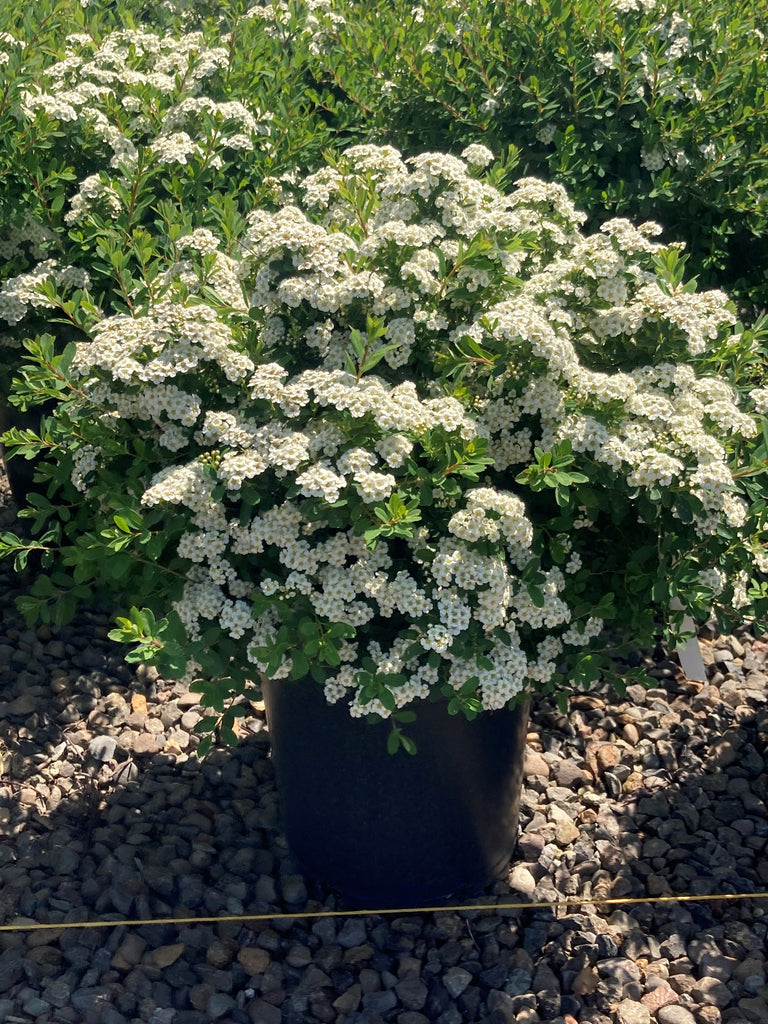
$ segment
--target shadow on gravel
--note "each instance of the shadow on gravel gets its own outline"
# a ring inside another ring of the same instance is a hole
[[[486,893],[495,910],[192,924],[119,924],[137,919],[219,917],[344,909],[331,893],[305,879],[286,849],[262,716],[247,719],[239,747],[213,753],[202,766],[194,759],[194,725],[201,711],[183,687],[126,667],[106,638],[107,616],[91,612],[64,630],[27,630],[12,606],[19,581],[0,564],[0,924],[20,918],[57,925],[92,920],[114,920],[115,928],[0,933],[0,1019],[78,1024],[207,1024],[212,1020],[289,1024],[312,1020],[372,1024],[409,1012],[440,1024],[521,1019],[614,1024],[620,1000],[641,1001],[651,1012],[678,1001],[730,1010],[725,1019],[764,1022],[768,1017],[764,954],[766,931],[762,901],[684,903],[663,901],[669,896],[764,892],[768,887],[767,661],[768,647],[747,635],[704,642],[710,681],[693,685],[672,661],[649,662],[656,688],[630,687],[626,699],[595,692],[575,699],[567,716],[541,701],[532,710],[520,842],[509,880]],[[504,903],[629,897],[633,904],[504,910]]]
[[[0,808],[5,816],[0,849],[0,913],[4,922],[21,916],[44,924],[113,919],[115,928],[0,934],[0,1010],[14,1007],[28,989],[57,1013],[18,1018],[108,1024],[135,1019],[159,1024],[205,1024],[222,1007],[229,1022],[335,1020],[349,1004],[349,1022],[394,1021],[410,1001],[434,1021],[455,1005],[464,1021],[488,1021],[494,1009],[536,1010],[540,1019],[614,1023],[610,1008],[622,1000],[677,1001],[682,995],[722,1009],[738,1005],[744,1020],[766,1020],[763,911],[757,904],[658,903],[648,897],[763,890],[766,825],[764,751],[768,722],[762,701],[709,709],[687,698],[679,709],[673,680],[647,695],[645,734],[632,748],[609,738],[620,724],[622,705],[586,698],[565,718],[543,703],[534,710],[532,732],[551,777],[529,772],[524,795],[524,829],[513,874],[516,887],[531,878],[526,894],[499,883],[487,897],[502,904],[493,911],[236,922],[124,926],[120,920],[265,914],[336,909],[334,896],[304,880],[285,847],[265,732],[252,733],[235,750],[215,752],[202,766],[162,753],[101,761],[83,746],[79,721],[63,729],[65,750],[40,748],[47,726],[16,714],[2,716],[18,733],[11,760],[23,773],[0,782]],[[636,897],[632,905],[504,910],[504,902],[579,897]],[[147,687],[151,720],[175,721],[179,698],[159,681]],[[407,986],[398,972],[408,960],[418,975]],[[607,795],[615,781],[626,774],[619,797]],[[68,794],[55,793],[66,778],[73,782]],[[665,750],[677,765],[657,763]],[[61,693],[65,708],[78,695]],[[608,744],[624,756],[608,757]],[[680,721],[660,722],[669,713]]]

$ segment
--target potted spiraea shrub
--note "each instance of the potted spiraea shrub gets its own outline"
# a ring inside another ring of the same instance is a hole
[[[562,187],[529,178],[510,185],[484,145],[472,144],[459,157],[429,152],[405,161],[392,147],[353,146],[321,171],[281,184],[274,208],[253,210],[234,245],[207,227],[152,240],[159,269],[147,287],[136,284],[130,311],[101,317],[82,291],[83,338],[54,365],[67,384],[48,430],[60,492],[38,519],[50,536],[57,508],[69,510],[54,539],[57,567],[25,597],[27,614],[50,613],[69,584],[107,583],[128,605],[111,636],[131,646],[131,659],[156,661],[168,677],[185,676],[211,711],[200,731],[234,739],[233,723],[264,695],[288,841],[309,872],[364,906],[430,901],[477,891],[505,870],[514,847],[529,699],[627,678],[618,657],[623,645],[644,646],[664,627],[674,643],[684,613],[747,616],[765,608],[764,512],[753,488],[765,446],[758,428],[768,397],[758,383],[759,339],[737,322],[726,296],[685,283],[680,248],[655,243],[656,225],[614,220],[589,235]],[[28,374],[18,387],[31,403],[39,375]],[[727,378],[738,362],[741,390]]]

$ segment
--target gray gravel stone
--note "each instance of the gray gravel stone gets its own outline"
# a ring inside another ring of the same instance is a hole
[[[283,878],[281,886],[282,895],[286,902],[290,904],[300,903],[306,900],[307,896],[307,891],[304,879],[298,875],[288,875]]]
[[[395,987],[395,991],[401,1004],[407,1009],[417,1011],[422,1009],[426,1002],[429,990],[427,986],[416,972],[405,975]]]
[[[48,1012],[51,1008],[51,1004],[38,996],[32,994],[22,1000],[22,1009],[24,1013],[28,1014],[32,1017],[37,1017]]]
[[[614,979],[622,985],[634,981],[638,981],[641,976],[640,970],[636,963],[632,960],[621,958],[609,958],[598,963],[597,967],[599,973],[602,977]]]
[[[166,1007],[158,1007],[153,1010],[151,1015],[148,1019],[147,1024],[175,1024],[178,1014],[177,1009]]]
[[[398,1002],[396,993],[392,990],[381,990],[365,993],[362,997],[362,1004],[365,1009],[381,1015],[385,1014],[396,1007]]]
[[[360,918],[348,918],[343,925],[338,933],[336,940],[338,944],[347,949],[364,944],[367,937],[367,933],[364,921]]]
[[[12,950],[9,950],[0,957],[0,992],[7,992],[24,977],[24,966],[22,958]]]
[[[533,894],[536,888],[536,880],[528,867],[522,864],[515,864],[509,874],[508,881],[511,888],[519,893],[523,893],[528,895]]]
[[[684,1007],[679,1005],[669,1005],[658,1010],[657,1015],[658,1024],[696,1024],[696,1020],[691,1011]]]
[[[101,1016],[104,1009],[111,1004],[111,993],[105,986],[97,986],[93,987],[82,987],[72,993],[72,1005],[78,1012],[82,1014],[87,1024]]]
[[[42,997],[52,1006],[59,1009],[69,1004],[71,999],[71,989],[70,985],[65,978],[54,978],[45,980],[42,992]],[[2,1016],[0,1013],[0,1020]]]
[[[645,1006],[634,1000],[628,999],[624,999],[617,1006],[614,1012],[614,1019],[617,1024],[650,1024],[651,1020],[650,1012]]]
[[[102,1013],[100,1019],[100,1024],[128,1024],[127,1018],[114,1007],[107,1007]]]
[[[217,992],[212,994],[207,1004],[207,1012],[211,1020],[219,1020],[231,1013],[235,1006],[235,1000],[229,995],[225,993]]]
[[[472,974],[463,968],[457,966],[451,968],[442,975],[442,982],[451,997],[455,999],[463,993],[471,982],[473,978]]]
[[[728,1006],[732,1000],[732,994],[729,988],[722,982],[714,978],[705,977],[698,980],[692,989],[691,994],[697,1003],[711,1004],[721,1009]]]

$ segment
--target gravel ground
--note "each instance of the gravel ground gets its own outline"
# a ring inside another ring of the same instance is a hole
[[[179,925],[125,926],[119,920],[340,909],[334,896],[303,878],[281,834],[266,728],[260,710],[243,722],[240,745],[197,763],[193,728],[201,713],[194,696],[148,669],[127,667],[107,639],[107,616],[88,612],[66,629],[26,629],[12,602],[23,586],[7,563],[0,567],[0,923],[115,921],[114,928],[0,932],[0,1021],[83,1024],[306,1024],[426,1024],[535,1024],[739,1024],[768,1021],[766,942],[768,904],[758,898],[719,902],[652,901],[672,894],[761,893],[768,889],[767,646],[745,630],[731,638],[702,633],[708,683],[687,681],[675,661],[645,656],[655,688],[632,687],[623,701],[599,692],[575,699],[567,716],[541,701],[532,709],[519,847],[509,878],[489,891],[488,898],[510,901],[631,897],[640,902],[540,909],[508,909]]]

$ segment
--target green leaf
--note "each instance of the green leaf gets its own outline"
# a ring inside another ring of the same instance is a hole
[[[393,717],[400,723],[407,724],[411,724],[417,720],[417,715],[414,711],[402,710],[397,712]]]
[[[539,608],[544,607],[546,600],[543,591],[538,587],[529,585],[527,589],[532,602],[534,606]]]
[[[218,719],[214,716],[205,716],[196,723],[193,727],[194,734],[202,734],[214,732],[218,725]]]
[[[320,656],[323,662],[333,667],[338,667],[341,663],[341,659],[337,648],[334,644],[326,642],[321,645],[320,652]]]
[[[229,746],[234,746],[238,744],[238,739],[231,725],[222,722],[220,733],[222,741]]]
[[[361,332],[353,328],[350,332],[350,340],[355,354],[360,361],[365,353],[365,344]]]
[[[196,749],[196,753],[199,758],[205,757],[212,747],[213,741],[213,735],[207,735],[200,741]]]
[[[383,357],[388,353],[395,350],[400,347],[395,344],[383,346],[370,353],[360,365],[361,372],[365,372],[371,369],[380,362]]]
[[[416,755],[417,751],[417,747],[415,742],[407,735],[401,734],[400,741],[403,748],[410,756]]]
[[[470,697],[475,693],[479,684],[479,678],[476,676],[472,676],[463,684],[458,692],[459,696],[464,697]]]
[[[391,712],[395,711],[397,706],[394,694],[386,687],[382,686],[376,695],[381,703],[387,710]]]
[[[306,656],[300,651],[292,651],[291,656],[292,666],[290,672],[290,678],[295,679],[301,679],[306,677],[309,672],[309,662]]]

